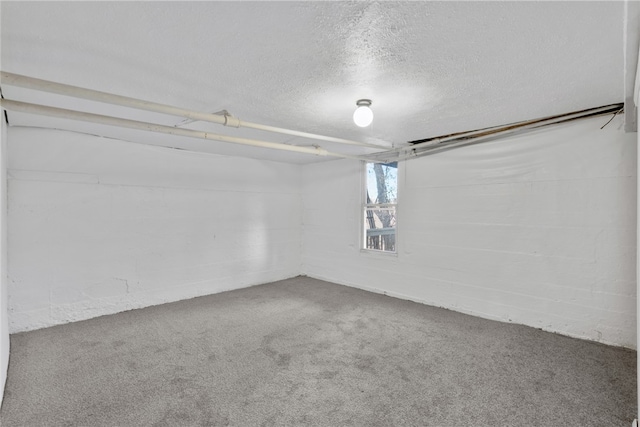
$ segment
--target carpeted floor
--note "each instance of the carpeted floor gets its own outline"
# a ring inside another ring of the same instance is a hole
[[[518,325],[499,323],[299,276],[280,282],[128,312],[11,336],[11,358],[4,403],[0,415],[1,426],[172,426],[205,425],[262,426],[279,425],[362,426],[630,426],[636,412],[636,352],[561,336]]]

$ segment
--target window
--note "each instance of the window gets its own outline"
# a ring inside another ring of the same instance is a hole
[[[398,166],[397,162],[384,164],[366,162],[365,167],[365,198],[363,206],[364,220],[363,249],[380,251],[396,253],[396,223],[397,185],[398,180],[397,176]]]

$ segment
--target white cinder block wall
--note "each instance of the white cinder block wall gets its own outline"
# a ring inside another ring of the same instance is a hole
[[[621,131],[621,119],[616,119],[603,130],[598,129],[609,119],[601,117],[550,128],[531,134],[455,150],[402,163],[399,170],[398,256],[363,253],[360,249],[362,167],[358,162],[344,160],[306,166],[303,171],[303,242],[302,272],[310,276],[447,308],[487,318],[523,324],[572,336],[635,348],[636,170],[636,134]]]
[[[360,250],[362,168],[359,162],[343,160],[300,166],[246,159],[201,155],[59,131],[19,128],[9,128],[9,286],[10,328],[14,332],[266,282],[302,274],[440,306],[488,318],[524,324],[564,334],[635,348],[635,308],[636,152],[635,135],[621,132],[619,118],[600,131],[604,118],[595,118],[504,140],[456,150],[404,163],[400,166],[398,256],[365,253]]]
[[[172,301],[288,278],[299,274],[301,237],[300,170],[298,166],[250,159],[198,154],[148,146],[68,132],[27,128],[9,128],[9,291],[10,331],[17,332]]]
[[[7,128],[4,116],[4,111],[0,109],[0,405],[2,401],[6,379],[9,360],[10,341],[9,337],[8,316],[8,290],[7,267],[7,182],[6,177],[7,155]]]

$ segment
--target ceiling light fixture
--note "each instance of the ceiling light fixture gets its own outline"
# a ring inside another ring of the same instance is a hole
[[[365,127],[369,126],[372,122],[373,118],[373,113],[370,107],[372,103],[372,101],[368,99],[361,99],[356,102],[356,104],[358,107],[355,111],[353,115],[353,119],[355,124],[360,127]]]

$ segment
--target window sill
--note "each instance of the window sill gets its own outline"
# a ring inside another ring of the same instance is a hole
[[[365,249],[361,248],[360,250],[360,254],[364,254],[368,256],[372,256],[377,257],[377,256],[388,257],[397,258],[399,253],[395,252],[383,251],[377,250]]]

